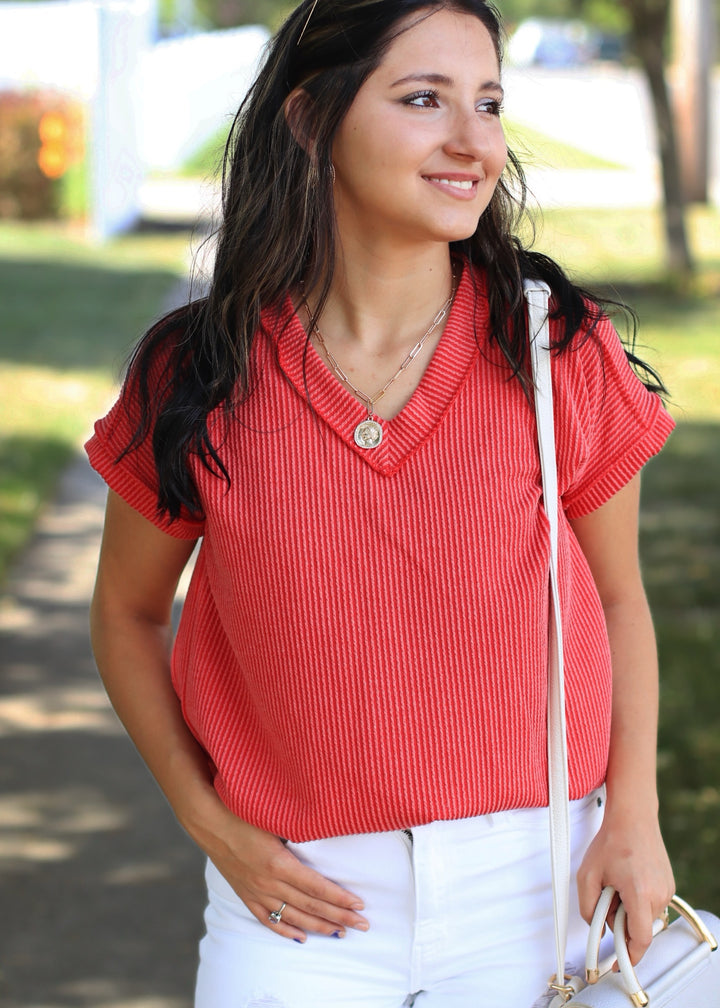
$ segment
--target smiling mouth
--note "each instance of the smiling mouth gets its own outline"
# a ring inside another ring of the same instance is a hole
[[[477,184],[477,179],[454,179],[436,176],[426,176],[426,180],[433,184],[445,186],[464,192],[471,192]]]
[[[448,185],[452,187],[464,190],[471,190],[474,184],[472,180],[464,180],[460,181],[443,178],[439,178],[435,180],[442,184]]]

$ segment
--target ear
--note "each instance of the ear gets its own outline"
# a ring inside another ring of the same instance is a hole
[[[313,103],[308,93],[303,88],[299,87],[290,93],[284,104],[284,113],[289,128],[298,145],[303,148],[308,155],[312,157],[314,150],[314,142]]]

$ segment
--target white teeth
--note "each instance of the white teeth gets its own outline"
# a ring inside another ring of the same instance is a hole
[[[473,184],[472,180],[453,180],[442,178],[437,179],[438,183],[449,185],[464,190],[469,190],[472,188]]]

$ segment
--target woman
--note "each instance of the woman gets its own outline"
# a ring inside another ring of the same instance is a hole
[[[673,426],[656,395],[637,379],[609,322],[552,261],[524,249],[514,236],[512,185],[524,186],[501,130],[500,29],[494,9],[479,0],[315,0],[301,4],[282,27],[233,128],[224,174],[224,214],[210,296],[167,318],[145,337],[134,357],[122,396],[89,443],[89,457],[111,486],[92,617],[93,647],[111,700],[182,824],[208,856],[208,905],[196,996],[197,1008],[252,1006],[530,1005],[543,991],[552,962],[552,916],[548,862],[545,703],[547,608],[547,527],[542,505],[521,277],[545,278],[552,288],[558,455],[563,517],[561,549],[574,859],[578,897],[571,926],[570,955],[581,958],[587,922],[603,884],[616,886],[628,910],[630,955],[637,962],[650,941],[651,924],[673,893],[672,875],[658,827],[655,782],[656,663],[653,634],[637,563],[638,472]],[[199,537],[203,540],[171,657],[170,609],[178,579]]]

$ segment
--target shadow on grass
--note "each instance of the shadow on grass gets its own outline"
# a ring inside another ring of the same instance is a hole
[[[0,1003],[7,1008],[41,1005],[51,1008],[110,1008],[121,1005],[186,1008],[191,1006],[204,899],[201,855],[181,830],[111,710],[95,670],[88,639],[88,601],[93,582],[103,515],[104,485],[81,457],[72,464],[72,478],[63,478],[56,506],[40,522],[35,540],[23,557],[7,604],[0,608],[0,823]]]
[[[75,450],[67,438],[48,436],[17,435],[4,438],[0,437],[0,538],[0,587],[2,587],[2,572],[6,570],[10,561],[27,539],[28,529],[36,517],[43,503],[52,496],[60,475],[72,458]]]
[[[62,369],[95,370],[100,368],[115,374],[129,349],[155,317],[179,278],[171,269],[125,268],[103,264],[95,266],[82,262],[33,259],[4,259],[0,264],[0,299],[3,305],[3,322],[0,340],[0,358],[17,363]]]
[[[681,422],[660,457],[649,464],[644,475],[641,547],[645,580],[656,625],[661,667],[661,710],[659,734],[659,779],[664,833],[673,861],[678,892],[696,904],[714,909],[720,906],[720,879],[716,866],[720,829],[720,590],[720,432],[719,424]]]

